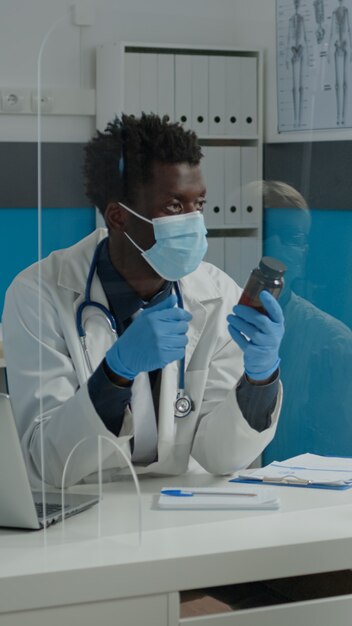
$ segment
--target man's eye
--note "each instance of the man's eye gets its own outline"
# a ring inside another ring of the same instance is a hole
[[[177,214],[181,213],[183,209],[182,204],[178,202],[175,202],[170,204],[165,207],[165,211],[171,214]]]
[[[206,199],[200,199],[196,204],[196,210],[203,213],[206,202]]]

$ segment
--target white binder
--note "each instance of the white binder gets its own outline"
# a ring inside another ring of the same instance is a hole
[[[124,77],[124,92],[123,113],[139,116],[141,110],[140,91],[140,63],[141,55],[138,53],[126,53],[124,59],[125,68]]]
[[[207,190],[207,201],[204,214],[205,220],[206,227],[218,227],[224,225],[224,150],[222,147],[208,146],[202,148],[204,156],[203,167]]]
[[[225,57],[221,56],[209,56],[209,135],[224,135],[225,131],[225,89],[226,85],[225,68]]]
[[[224,218],[225,224],[235,226],[241,224],[241,149],[237,146],[229,146],[224,148],[223,147],[224,159],[225,195],[224,200]]]
[[[191,104],[192,82],[192,74],[191,59],[190,55],[178,54],[180,55],[175,55],[175,119],[183,124],[184,128],[191,128]]]
[[[204,55],[192,55],[191,57],[192,78],[191,93],[191,128],[200,136],[208,135],[208,56]]]
[[[243,57],[240,59],[241,75],[241,87],[240,91],[241,97],[241,136],[256,136],[258,131],[257,116],[257,62],[256,58],[250,57]]]
[[[157,112],[157,55],[153,53],[143,54],[142,53],[140,63],[140,106],[141,110],[148,114]]]
[[[157,54],[157,113],[162,117],[166,114],[171,122],[175,120],[174,99],[174,55],[170,54]]]
[[[258,152],[255,146],[243,146],[241,149],[241,176],[242,198],[242,223],[245,225],[251,225],[255,226],[259,225],[259,210],[262,202],[261,195],[261,181],[258,180]]]
[[[226,90],[225,95],[225,134],[229,136],[240,136],[242,132],[241,121],[241,106],[242,102],[241,93],[241,58],[229,56],[225,58],[225,86]]]

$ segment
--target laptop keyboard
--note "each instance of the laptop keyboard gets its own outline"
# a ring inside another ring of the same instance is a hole
[[[46,515],[48,516],[53,515],[57,513],[61,513],[62,508],[61,504],[51,503],[46,503]],[[35,502],[35,505],[37,513],[39,518],[43,518],[44,514],[43,507],[43,503],[39,502]],[[65,506],[64,508],[65,510],[69,507]]]

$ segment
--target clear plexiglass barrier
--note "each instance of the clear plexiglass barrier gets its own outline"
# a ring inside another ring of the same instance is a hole
[[[145,178],[155,169],[141,166],[140,152],[121,122],[121,112],[139,117],[142,111],[165,116],[198,133],[202,152],[200,166],[204,183],[198,185],[197,208],[204,208],[208,247],[204,260],[226,272],[241,288],[262,256],[275,257],[287,267],[279,300],[286,325],[278,356],[283,398],[276,434],[252,462],[266,464],[307,452],[329,456],[352,457],[352,286],[352,192],[350,171],[352,126],[351,47],[346,12],[336,12],[335,2],[270,2],[276,25],[264,15],[262,21],[244,2],[222,3],[227,19],[215,15],[208,2],[202,17],[185,4],[167,2],[154,13],[123,1],[120,10],[112,0],[99,3],[96,11],[80,6],[50,17],[37,40],[35,71],[30,81],[35,86],[29,106],[36,122],[35,142],[21,142],[20,153],[28,166],[36,160],[37,168],[23,167],[24,186],[36,190],[37,211],[26,204],[21,224],[26,259],[4,236],[5,264],[13,266],[13,276],[29,266],[9,290],[2,320],[10,400],[27,476],[42,509],[42,519],[29,515],[29,528],[44,526],[45,542],[118,536],[122,544],[137,546],[143,538],[141,474],[178,474],[193,466],[219,469],[231,439],[213,426],[219,416],[228,425],[223,410],[243,373],[242,353],[237,351],[230,367],[226,315],[231,313],[234,300],[222,320],[214,313],[218,300],[232,293],[233,285],[218,295],[222,279],[214,268],[205,270],[213,277],[184,289],[184,302],[193,314],[183,382],[183,361],[176,360],[165,367],[148,367],[130,386],[106,366],[105,356],[117,339],[133,325],[139,309],[125,310],[120,295],[137,296],[123,277],[123,263],[102,216],[107,205],[119,205],[129,229],[123,249],[143,251],[142,242],[154,243],[150,217],[182,212],[188,194],[173,196],[169,187],[162,203],[152,184],[143,196]],[[16,205],[6,208],[11,196],[23,201],[19,176],[2,185],[10,190],[1,208],[10,233],[18,229]],[[192,398],[190,416],[173,416],[177,386]],[[96,138],[118,114],[109,149],[102,155]],[[140,332],[137,345],[141,357],[153,347]],[[61,528],[49,525],[52,505],[56,505]],[[209,427],[217,444],[202,448],[202,436],[206,440]],[[341,41],[336,24],[341,16],[346,37]],[[172,261],[176,246],[164,251],[164,262]],[[143,223],[128,210],[145,212]],[[259,416],[260,431],[272,425]],[[189,257],[197,256],[197,245],[189,245]],[[116,501],[115,517],[106,502]],[[262,11],[260,0],[250,5]],[[246,419],[238,409],[235,420]],[[69,516],[71,506],[76,507],[77,515]],[[114,287],[119,283],[118,304]],[[139,308],[148,308],[147,297]],[[35,170],[35,182],[28,172]]]
[[[67,340],[65,349],[54,340],[61,331],[56,323],[58,312],[47,306],[46,295],[51,288],[50,279],[57,280],[57,276],[48,278],[45,259],[52,250],[72,244],[93,229],[95,217],[90,210],[90,221],[85,215],[87,211],[84,206],[74,206],[77,195],[83,195],[84,191],[75,189],[78,181],[72,178],[61,180],[55,173],[55,162],[65,157],[56,153],[54,145],[51,159],[46,151],[51,148],[44,125],[46,105],[50,106],[50,68],[54,52],[52,38],[57,37],[77,42],[78,30],[76,22],[74,6],[52,25],[44,37],[39,50],[37,70],[37,100],[42,103],[37,112],[38,166],[38,312],[39,386],[38,390],[39,408],[39,426],[32,435],[39,437],[41,489],[43,502],[43,525],[50,527],[50,508],[54,495],[50,486],[55,485],[61,495],[61,540],[66,541],[116,535],[122,538],[122,542],[133,547],[140,545],[142,540],[142,508],[139,482],[130,458],[130,436],[116,437],[106,429],[93,409],[87,409],[87,379],[97,366],[96,355],[89,357],[89,324],[84,313],[78,321],[80,305],[92,297],[78,275],[78,284],[70,284],[70,276],[64,287],[82,292],[78,299],[75,294],[70,303],[75,337]],[[104,483],[114,481],[117,499],[126,490],[131,496],[124,499],[124,510],[112,519],[104,506]],[[49,197],[47,206],[43,201],[43,191],[49,179],[58,190],[62,184],[65,188],[64,206],[59,206]],[[64,252],[60,260],[63,274],[75,271],[74,262]],[[80,68],[80,50],[70,62]],[[85,515],[85,520],[73,520],[69,519],[75,513]],[[62,241],[61,246],[48,243],[53,236],[53,226],[57,242]],[[80,152],[76,148],[68,160],[76,159]],[[82,346],[82,336],[78,335],[81,327],[87,343]],[[90,419],[99,424],[89,424]],[[82,88],[82,79],[77,86]],[[79,163],[74,168],[79,172]],[[86,358],[82,364],[83,353]]]
[[[142,539],[141,497],[138,479],[130,459],[130,434],[117,438],[104,426],[90,400],[87,382],[90,374],[89,367],[97,368],[96,354],[86,363],[76,323],[77,309],[84,298],[86,274],[83,279],[79,261],[74,261],[64,252],[55,258],[61,266],[60,275],[48,267],[47,257],[52,251],[67,248],[95,229],[95,215],[80,188],[82,146],[79,142],[51,142],[55,108],[76,107],[75,98],[91,96],[89,88],[84,91],[80,74],[80,56],[81,28],[75,23],[74,11],[69,10],[51,24],[38,43],[36,83],[31,105],[37,109],[36,149],[37,163],[37,197],[37,247],[32,256],[38,261],[14,287],[7,300],[8,313],[4,315],[5,336],[9,338],[6,361],[11,401],[4,397],[1,403],[2,412],[6,413],[9,452],[20,466],[13,479],[23,497],[23,510],[11,501],[6,525],[27,528],[42,528],[43,545],[53,542],[97,538],[108,535],[119,535],[127,546],[138,547]],[[124,510],[113,519],[105,510],[105,483],[114,480],[114,486],[111,490],[117,499],[127,491],[130,495],[124,497]],[[67,61],[72,67],[70,79],[78,82],[62,90],[67,100],[60,102],[59,89],[52,88],[60,68],[67,67]],[[87,333],[88,355],[92,336],[84,314],[80,323]],[[22,447],[22,454],[16,439],[13,413]],[[9,497],[7,487],[1,483],[1,495]],[[21,351],[11,350],[15,337]],[[103,338],[100,361],[107,346]],[[60,521],[59,535],[52,525]],[[71,56],[67,57],[64,41]],[[130,423],[125,433],[132,431]],[[20,457],[23,453],[25,465]]]

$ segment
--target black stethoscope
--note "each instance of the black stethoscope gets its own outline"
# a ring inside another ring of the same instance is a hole
[[[96,270],[100,246],[98,246],[95,251],[89,271],[85,291],[85,299],[79,306],[76,313],[76,324],[77,330],[87,366],[90,373],[92,374],[93,370],[86,343],[86,335],[82,318],[84,309],[88,307],[94,307],[104,314],[110,330],[116,339],[118,337],[116,320],[108,308],[101,303],[91,300],[91,290],[94,274]],[[194,408],[193,400],[185,393],[185,356],[180,360],[179,375],[179,381],[175,404],[175,409],[174,413],[175,417],[180,418],[187,417]],[[178,307],[183,309],[183,299],[177,282],[173,282],[173,287],[176,295]]]

